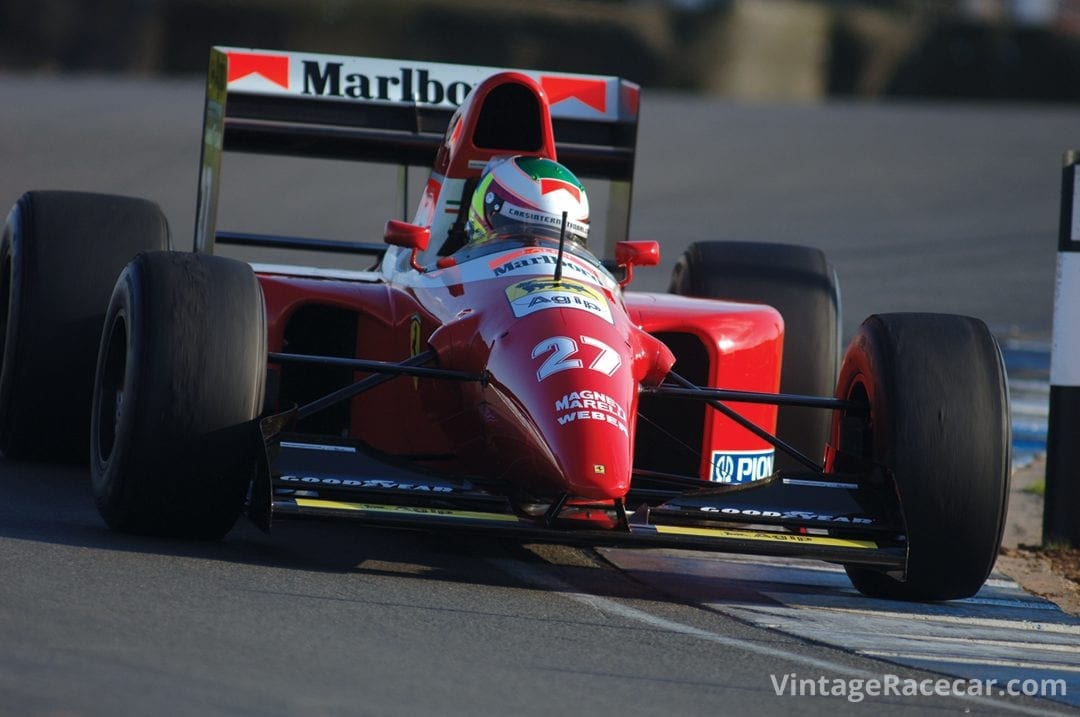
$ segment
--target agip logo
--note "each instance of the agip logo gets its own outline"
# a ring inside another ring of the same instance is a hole
[[[557,308],[565,308],[581,310],[598,316],[610,323],[614,323],[609,305],[601,292],[581,282],[569,279],[534,278],[512,284],[505,292],[515,317],[520,318],[541,310]]]
[[[773,474],[774,450],[758,451],[713,451],[711,458],[711,468],[710,481],[720,483],[744,483],[764,479]]]

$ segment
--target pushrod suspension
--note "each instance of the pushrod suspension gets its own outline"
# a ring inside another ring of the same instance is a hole
[[[332,357],[276,353],[268,353],[268,361],[282,363],[301,363],[350,368],[375,374],[367,377],[299,407],[295,416],[296,420],[305,418],[358,395],[401,375],[465,381],[486,382],[487,376],[421,366],[436,358],[435,352],[429,350],[413,356],[399,363]]]
[[[733,400],[745,402],[770,403],[776,402],[763,400],[751,401],[744,400],[746,396],[764,397],[766,395],[734,391],[721,391],[700,388],[672,370],[667,377],[683,388],[677,396],[702,400],[706,403],[755,435],[781,450],[809,469],[818,474],[824,474],[824,467],[791,445],[748,420],[733,409],[720,402],[720,400]],[[712,396],[713,391],[739,397],[737,398],[720,398]],[[845,406],[828,406],[832,408],[842,408],[847,407],[848,402],[842,402]],[[785,403],[784,405],[806,405],[799,403]],[[792,398],[811,398],[809,397],[788,397]],[[665,391],[659,394],[665,396]]]

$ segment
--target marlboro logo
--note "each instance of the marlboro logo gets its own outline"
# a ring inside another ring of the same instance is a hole
[[[606,83],[602,80],[581,79],[546,76],[540,76],[540,84],[548,95],[550,103],[553,105],[567,99],[576,99],[589,107],[602,113],[606,113],[607,102],[606,93]]]
[[[471,89],[471,85],[461,81],[441,81],[425,69],[402,67],[396,75],[370,75],[346,71],[343,62],[329,62],[303,61],[303,94],[367,100],[399,102],[416,102],[420,104],[438,105],[445,103],[459,106]]]
[[[463,102],[476,82],[484,77],[484,68],[439,64],[421,66],[392,60],[322,56],[301,56],[229,49],[226,81],[230,85],[237,83],[246,91],[272,91],[276,88],[301,95],[373,101],[456,107]],[[561,105],[571,112],[607,114],[611,103],[608,97],[609,85],[607,79],[534,74],[552,106]]]
[[[289,89],[289,56],[231,52],[228,55],[228,66],[227,81],[231,83],[252,75],[258,75],[269,81],[285,89]]]

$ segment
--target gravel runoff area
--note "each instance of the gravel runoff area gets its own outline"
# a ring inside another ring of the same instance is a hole
[[[1042,545],[1043,499],[1041,488],[1045,477],[1045,459],[1041,457],[1014,472],[1011,485],[1008,514],[1002,546],[995,568],[1019,582],[1027,591],[1053,601],[1069,614],[1080,615],[1080,549]]]

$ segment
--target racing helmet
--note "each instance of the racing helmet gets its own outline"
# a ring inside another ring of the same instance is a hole
[[[469,241],[477,241],[502,232],[514,231],[559,239],[562,228],[562,214],[566,212],[566,239],[585,245],[589,228],[589,207],[585,188],[572,172],[562,165],[546,158],[530,156],[504,156],[492,158],[487,164],[473,193],[468,216]]]

